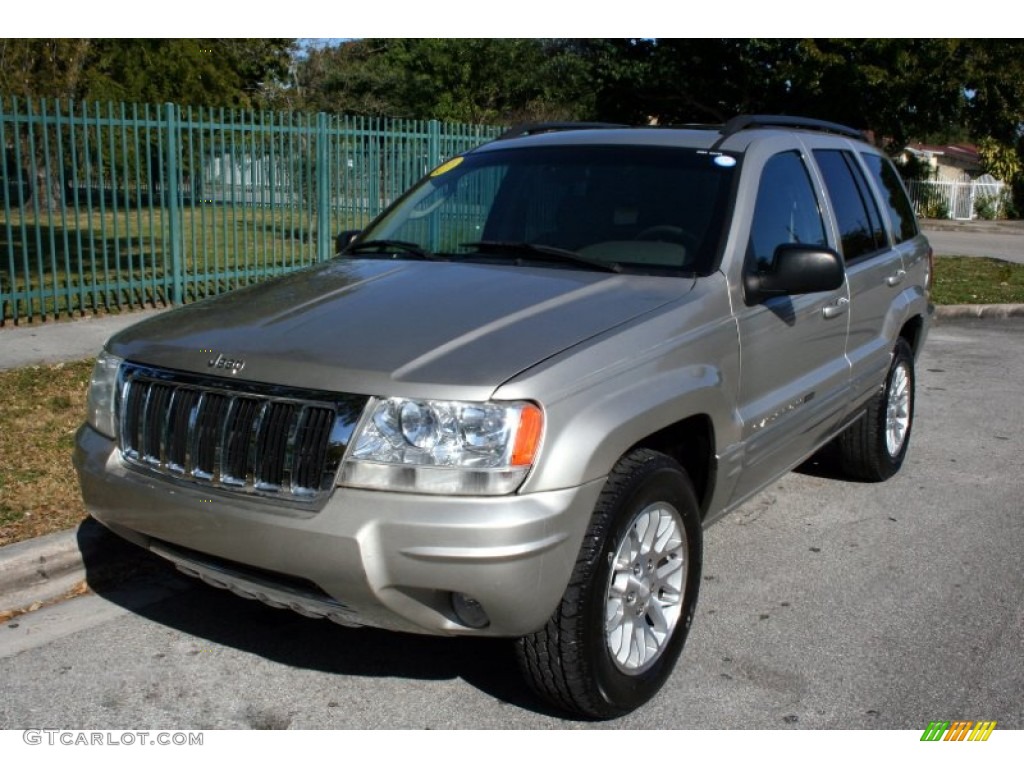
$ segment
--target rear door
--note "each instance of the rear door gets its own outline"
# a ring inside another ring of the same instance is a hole
[[[811,152],[819,170],[838,231],[839,249],[845,261],[850,293],[847,353],[851,366],[851,409],[872,395],[883,381],[889,366],[893,340],[898,333],[897,322],[893,309],[906,274],[900,251],[893,242],[894,234],[890,233],[889,212],[883,214],[869,177],[871,172],[862,164],[862,154],[851,144],[850,148],[816,147]]]

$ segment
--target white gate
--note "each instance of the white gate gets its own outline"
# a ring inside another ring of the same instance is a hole
[[[975,181],[968,182],[934,181],[909,181],[905,183],[917,216],[924,218],[944,218],[958,220],[971,220],[977,218],[981,207],[990,218],[998,218],[1002,214],[1004,183],[997,181],[988,174]]]

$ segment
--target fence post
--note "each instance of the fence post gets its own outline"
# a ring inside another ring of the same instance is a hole
[[[7,278],[10,282],[10,298],[11,320],[18,321],[17,305],[14,299],[15,283],[14,255],[9,194],[11,190],[12,183],[8,176],[9,169],[6,157],[7,147],[4,125],[6,120],[4,109],[6,97],[0,94],[0,147],[5,154],[3,163],[0,167],[0,197],[3,201],[4,227],[7,244]],[[8,300],[5,295],[5,279],[0,275],[0,326],[6,324]],[[18,170],[16,177],[19,189],[21,177]]]
[[[428,125],[427,158],[426,168],[422,169],[423,174],[440,165],[441,161],[440,123],[436,120],[429,120]],[[428,231],[427,235],[431,250],[437,250],[440,245],[440,223],[437,217],[431,216],[428,220]]]
[[[318,261],[325,261],[332,257],[333,238],[330,229],[330,183],[328,137],[328,116],[321,111],[317,116],[316,161],[317,217],[318,223],[317,227]]]
[[[167,212],[170,230],[169,237],[172,265],[172,304],[182,304],[184,299],[184,274],[181,218],[182,214],[178,175],[179,171],[179,149],[178,122],[175,104],[165,103],[166,158],[167,186],[162,202]]]
[[[428,124],[428,160],[426,169],[423,172],[425,173],[438,166],[442,161],[441,155],[440,124],[438,120],[430,120]]]
[[[368,148],[366,169],[369,176],[369,200],[368,212],[371,219],[377,216],[382,211],[382,176],[383,172],[380,143],[383,136],[383,131],[380,118],[369,118],[369,127],[363,135],[363,140]]]

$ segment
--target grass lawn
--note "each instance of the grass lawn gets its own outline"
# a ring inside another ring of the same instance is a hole
[[[96,311],[114,311],[164,305],[172,301],[174,276],[170,217],[166,211],[153,208],[109,212],[69,210],[40,214],[5,211],[0,205],[0,323],[34,317],[68,317]],[[212,205],[184,208],[176,224],[180,236],[182,293],[186,300],[200,299],[313,263],[317,260],[317,221],[308,211],[294,207],[279,209]],[[327,226],[331,233],[358,226],[357,220],[334,211]]]
[[[84,419],[86,392],[93,363],[89,361],[34,367],[0,372],[0,478],[0,546],[74,526],[84,518],[85,514],[71,460],[74,433]]]
[[[956,256],[936,257],[935,280],[931,297],[935,304],[987,304],[1024,303],[1024,265],[987,258]]]

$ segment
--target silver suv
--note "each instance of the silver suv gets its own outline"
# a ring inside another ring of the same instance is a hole
[[[539,694],[565,710],[595,718],[616,717],[655,695],[674,667],[694,614],[701,571],[702,530],[834,439],[849,474],[880,481],[897,472],[907,453],[914,407],[914,360],[928,333],[931,256],[896,172],[886,158],[847,127],[805,119],[746,115],[721,126],[676,129],[547,124],[519,129],[436,168],[362,232],[340,235],[343,251],[328,263],[146,321],[112,338],[94,368],[87,423],[78,433],[75,461],[88,510],[102,523],[209,583],[311,616],[408,632],[514,637],[525,676]]]

